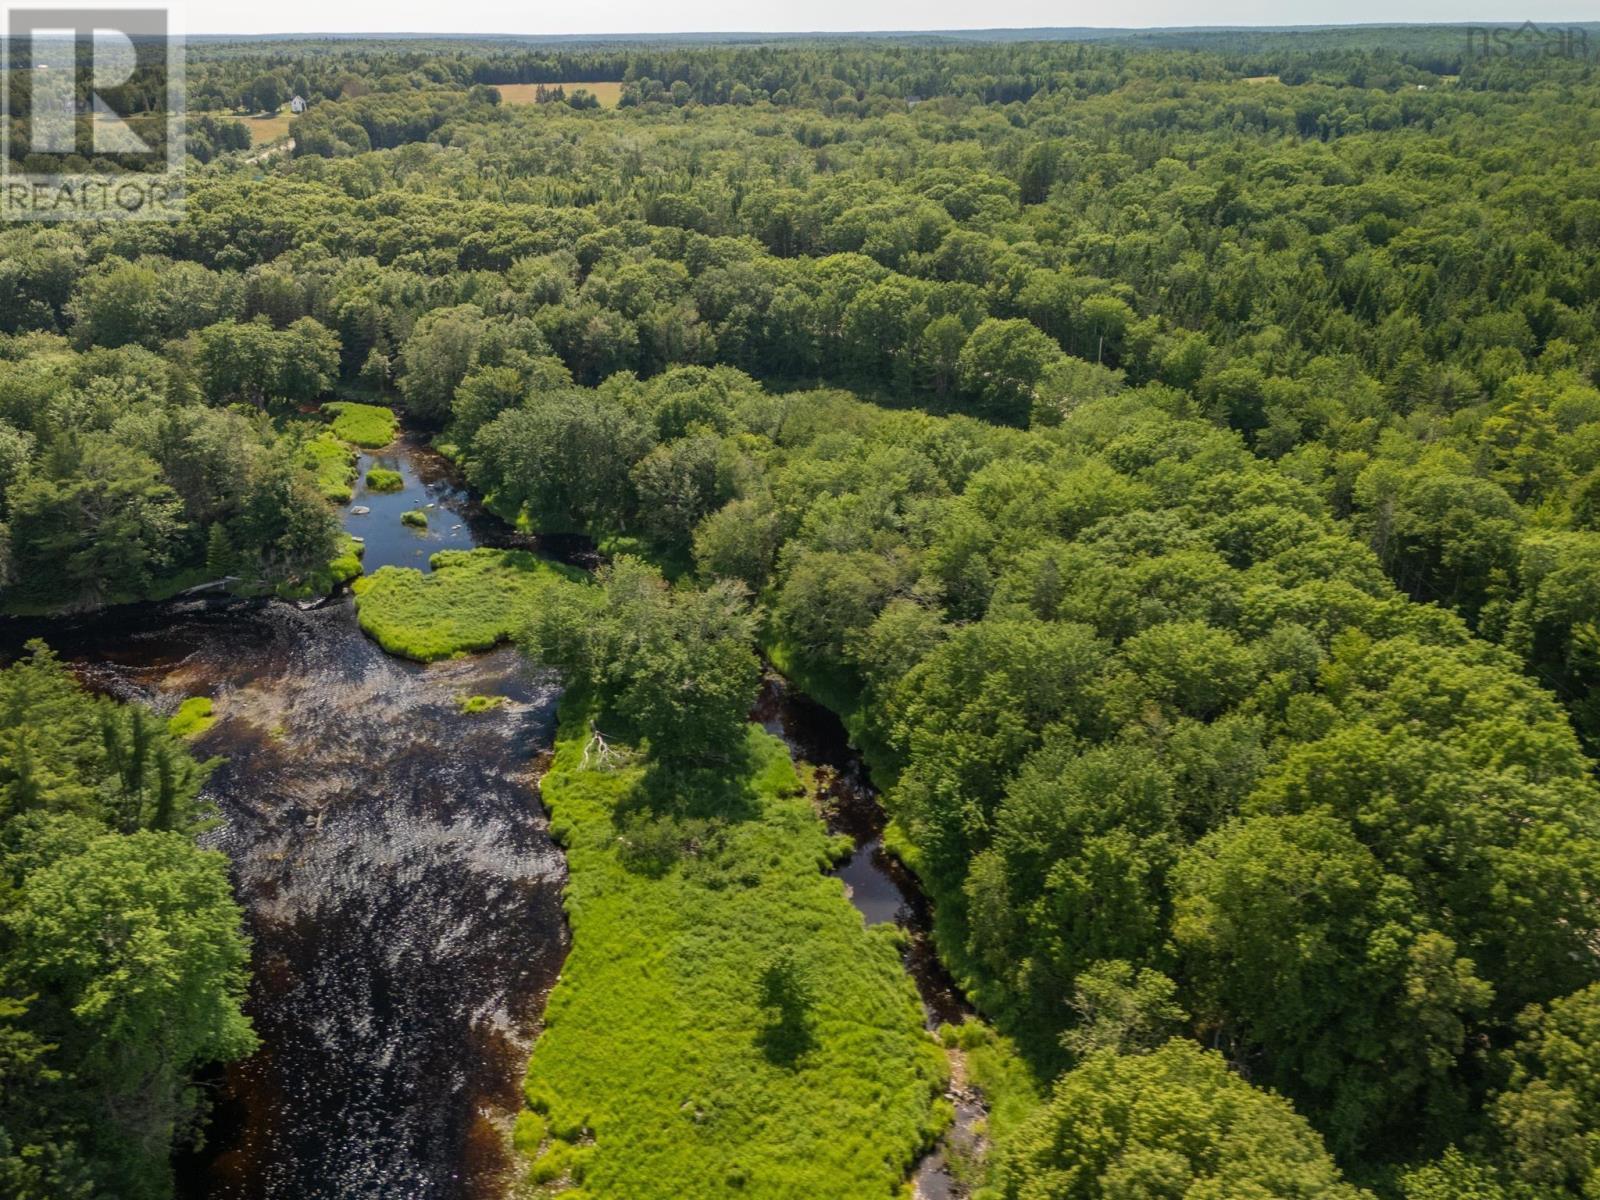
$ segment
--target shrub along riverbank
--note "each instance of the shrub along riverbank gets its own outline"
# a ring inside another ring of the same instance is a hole
[[[349,503],[353,497],[353,484],[356,478],[358,456],[353,447],[327,430],[306,441],[303,450],[303,465],[314,474],[318,489],[325,499],[336,504]]]
[[[605,1198],[893,1196],[947,1114],[935,1100],[945,1081],[945,1057],[924,1031],[914,990],[899,961],[899,932],[890,925],[866,927],[824,869],[837,848],[818,821],[782,744],[751,725],[735,767],[690,776],[670,806],[652,791],[640,766],[599,763],[591,738],[592,702],[569,695],[564,702],[555,758],[541,785],[554,830],[567,849],[573,946],[530,1064],[526,1090],[532,1110],[519,1125],[519,1146],[534,1155],[530,1183],[578,1186],[565,1195]]]
[[[223,587],[237,595],[272,595],[300,601],[327,594],[361,573],[360,546],[341,530],[333,507],[351,501],[359,457],[355,446],[386,446],[398,435],[398,419],[390,408],[368,404],[334,403],[323,407],[329,425],[310,424],[297,412],[249,423],[238,412],[204,409],[165,417],[192,431],[183,439],[148,448],[152,455],[175,455],[167,466],[127,459],[130,448],[91,438],[110,476],[132,473],[129,479],[110,478],[85,485],[38,479],[17,488],[25,519],[0,528],[0,616],[45,616],[170,599],[193,587]],[[228,496],[208,498],[193,490],[197,482],[213,477],[231,479]],[[226,465],[208,465],[194,447],[201,444],[230,448]],[[0,472],[0,513],[9,505],[6,472]],[[168,427],[152,419],[150,429]]]

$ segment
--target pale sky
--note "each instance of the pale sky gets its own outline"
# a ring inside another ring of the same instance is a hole
[[[1521,21],[1531,16],[1540,25],[1600,20],[1600,6],[1592,0],[1541,0],[1535,12],[1507,0],[1243,0],[1120,0],[1092,4],[1039,0],[814,0],[808,4],[754,5],[733,0],[594,0],[541,5],[492,0],[274,0],[270,3],[187,0],[185,24],[190,34],[315,32],[382,33],[404,32],[551,34],[711,31],[855,31],[1086,26],[1121,27],[1427,22]]]

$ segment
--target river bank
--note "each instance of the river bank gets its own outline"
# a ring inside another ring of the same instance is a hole
[[[643,795],[638,771],[611,764],[597,771],[586,728],[564,734],[541,788],[568,856],[570,880],[565,897],[575,941],[529,1069],[529,1101],[517,1142],[530,1159],[529,1185],[541,1193],[570,1186],[603,1196],[715,1194],[724,1157],[729,1187],[741,1194],[779,1194],[797,1177],[812,1194],[851,1194],[905,1183],[926,1200],[967,1194],[987,1117],[978,1090],[968,1085],[966,1048],[987,1038],[936,957],[930,935],[931,911],[911,875],[881,844],[883,815],[862,766],[833,716],[770,675],[752,715],[768,736],[751,731],[750,765],[699,780],[701,792],[667,804]],[[515,632],[507,613],[535,604],[541,589],[558,582],[545,564],[496,551],[434,557],[427,577],[384,569],[356,586],[363,627],[391,649],[425,661],[479,649]],[[799,969],[809,980],[823,965],[837,976],[815,992],[850,1008],[853,997],[872,995],[876,1036],[900,1047],[894,1054],[800,1056],[775,1076],[747,1053],[764,1028],[751,1003],[776,945],[808,959]],[[719,1131],[681,1128],[682,1112],[705,1111],[694,1096],[710,1087],[723,1110],[765,1113],[789,1145],[832,1129],[825,1151],[803,1170],[756,1134],[719,1144]],[[686,913],[701,940],[694,968],[674,972]],[[762,861],[762,828],[783,827],[782,850]],[[710,1043],[722,1057],[710,1083],[702,1035],[722,1027]],[[721,924],[742,932],[706,950],[703,932]],[[881,998],[898,990],[909,1006],[883,1009]],[[729,871],[743,879],[744,891],[724,896]],[[771,759],[774,735],[794,760]],[[671,1112],[658,1111],[664,1097],[682,1092]],[[844,1097],[876,1097],[858,1112]],[[765,891],[755,883],[769,875],[779,883]],[[884,1074],[898,1054],[911,1056]]]
[[[931,910],[911,874],[882,845],[884,814],[838,719],[769,671],[752,715],[751,743],[730,767],[701,773],[667,798],[646,786],[641,766],[612,738],[603,754],[583,699],[564,699],[556,757],[540,784],[571,872],[565,899],[575,941],[529,1070],[529,1105],[519,1139],[539,1188],[584,1184],[602,1196],[714,1194],[718,1183],[695,1172],[729,1157],[733,1190],[782,1195],[787,1169],[759,1137],[718,1145],[712,1133],[678,1129],[678,1116],[707,1087],[727,1111],[765,1112],[789,1143],[832,1128],[862,1159],[812,1162],[808,1187],[818,1195],[912,1177],[916,1195],[931,1200],[966,1194],[982,1152],[987,1115],[981,1091],[969,1083],[968,1051],[1005,1058],[940,964],[931,941]],[[511,552],[438,555],[431,576],[385,569],[362,586],[358,600],[365,628],[417,658],[442,658],[488,645],[511,630],[504,620],[476,622],[472,612],[536,603],[540,588],[562,585],[546,564]],[[754,998],[774,955],[786,948],[803,959],[804,992],[864,1013],[880,1043],[865,1057],[838,1052],[813,1031],[828,1028],[824,1015],[803,1021],[807,1051],[774,1075],[755,1057],[764,1027]],[[724,1062],[708,1075],[706,1033]],[[479,577],[491,581],[495,605],[481,603]],[[947,1130],[949,1139],[926,1154],[934,1134]],[[657,1109],[671,1094],[680,1096],[672,1113]],[[853,1112],[852,1094],[876,1098]],[[697,944],[685,951],[685,919]],[[881,1178],[882,1162],[901,1162]]]
[[[831,833],[851,838],[853,850],[832,872],[868,926],[892,923],[903,933],[902,962],[918,991],[928,1029],[937,1034],[950,1064],[945,1094],[951,1119],[937,1145],[919,1160],[911,1176],[915,1200],[952,1200],[971,1195],[984,1178],[994,1130],[1011,1130],[1034,1108],[1038,1086],[1013,1046],[982,1021],[939,956],[935,942],[933,905],[913,871],[886,846],[887,817],[867,766],[840,717],[769,666],[753,717],[771,734],[783,740],[797,762],[809,765],[814,806]]]

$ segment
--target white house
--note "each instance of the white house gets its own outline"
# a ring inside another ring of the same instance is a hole
[[[292,114],[300,114],[305,112],[307,107],[307,103],[303,97],[296,95],[288,102]]]

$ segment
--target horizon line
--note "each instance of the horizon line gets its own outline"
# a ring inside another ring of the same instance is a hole
[[[916,28],[783,30],[779,29],[700,29],[554,33],[524,32],[502,30],[462,31],[416,30],[292,30],[249,32],[190,32],[188,38],[246,38],[269,39],[322,38],[378,39],[387,38],[595,40],[616,41],[677,37],[708,38],[790,38],[944,36],[1033,33],[1049,34],[1096,33],[1313,32],[1364,29],[1464,29],[1490,26],[1557,25],[1565,27],[1600,26],[1600,19],[1584,21],[1538,20],[1523,16],[1469,21],[1407,20],[1383,21],[1334,21],[1278,25],[1270,24],[1100,25],[1079,24],[1063,26],[1033,25]]]

